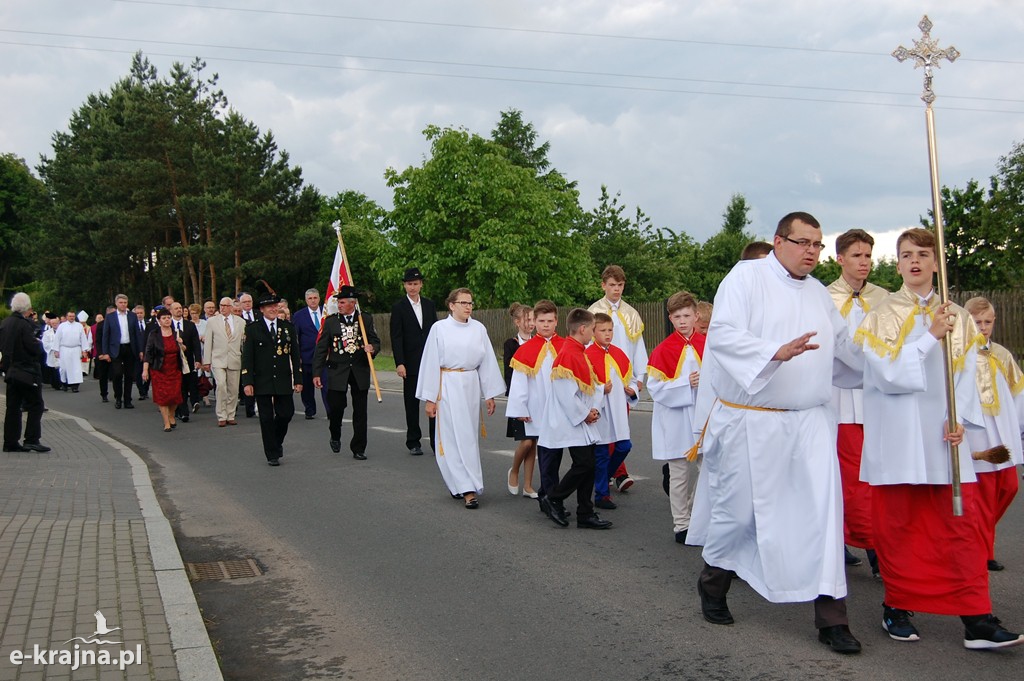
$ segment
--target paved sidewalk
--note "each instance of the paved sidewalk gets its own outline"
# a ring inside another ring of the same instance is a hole
[[[44,415],[42,440],[53,449],[48,453],[0,453],[0,656],[0,681],[39,679],[135,679],[217,681],[222,677],[169,524],[157,502],[145,463],[126,446],[93,430],[85,420],[49,411]],[[6,406],[0,395],[0,414]]]

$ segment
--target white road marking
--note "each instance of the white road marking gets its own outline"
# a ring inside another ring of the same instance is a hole
[[[373,426],[372,429],[374,430],[391,433],[405,433],[407,429],[402,429],[383,426]]]

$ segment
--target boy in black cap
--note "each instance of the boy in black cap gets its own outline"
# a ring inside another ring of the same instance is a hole
[[[380,349],[380,341],[375,331],[371,315],[364,316],[356,309],[357,293],[355,287],[344,285],[335,296],[338,303],[338,312],[329,316],[324,320],[313,358],[313,384],[318,389],[322,388],[321,375],[326,367],[327,374],[330,445],[332,452],[340,452],[340,436],[342,420],[347,403],[347,389],[351,386],[353,409],[352,419],[353,431],[350,447],[355,459],[364,461],[367,442],[367,396],[371,381],[370,362]],[[360,327],[360,318],[365,329],[367,345]]]
[[[405,270],[402,282],[407,295],[393,304],[390,320],[390,334],[397,375],[403,379],[403,391],[407,428],[406,446],[411,455],[422,455],[420,419],[421,406],[415,395],[423,350],[430,328],[437,318],[436,307],[432,301],[420,295],[423,284],[423,276],[418,268],[413,267]],[[429,418],[429,431],[431,450],[434,450],[435,419]]]
[[[302,373],[300,353],[294,327],[290,322],[278,318],[278,305],[280,298],[274,294],[268,294],[260,298],[258,305],[262,316],[246,327],[242,347],[242,360],[241,382],[245,396],[254,397],[259,410],[259,419],[264,449],[269,465],[278,466],[283,455],[283,444],[294,409],[293,394],[302,391]]]

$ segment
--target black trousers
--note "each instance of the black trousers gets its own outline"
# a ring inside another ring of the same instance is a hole
[[[144,381],[142,378],[142,362],[137,362],[137,364],[135,375],[135,381],[140,397],[146,396],[149,391],[150,381]]]
[[[24,433],[25,443],[38,444],[41,436],[41,420],[44,408],[41,385],[27,386],[10,381],[7,385],[6,394],[6,408],[4,424],[4,447],[14,447],[20,445],[20,440],[22,433],[22,407],[26,409],[27,417]]]
[[[176,411],[177,417],[188,416],[191,405],[199,403],[201,400],[198,384],[198,377],[196,371],[194,370],[182,375],[181,389],[182,401],[177,407]]]
[[[844,597],[838,599],[825,595],[820,595],[814,600],[815,620],[815,628],[820,628],[839,625],[848,625],[847,609]],[[731,571],[705,564],[699,578],[706,593],[712,597],[724,598],[729,590],[733,576]]]
[[[110,370],[110,363],[97,357],[94,361],[94,377],[99,381],[99,390],[101,397],[106,398],[108,393]]]
[[[555,488],[546,494],[551,500],[562,501],[575,493],[577,498],[577,519],[586,518],[594,514],[593,497],[595,477],[595,459],[593,445],[568,447],[572,462],[570,468],[557,484]]]
[[[315,416],[317,412],[316,405],[316,395],[317,391],[313,383],[313,379],[312,364],[303,364],[303,389],[300,394],[306,416]],[[322,372],[321,378],[323,387],[320,391],[321,399],[325,409],[329,414],[328,397],[326,370]]]
[[[354,376],[350,373],[347,387],[351,389],[353,410],[352,417],[353,434],[350,443],[350,448],[353,453],[365,453],[367,444],[367,403],[368,389],[360,390],[357,386]],[[342,422],[345,410],[348,402],[346,390],[338,390],[328,389],[329,432],[331,440],[340,440]]]
[[[117,357],[111,357],[111,365],[110,372],[115,400],[122,400],[126,403],[132,402],[132,389],[135,379],[137,361],[135,355],[128,346],[122,346]]]
[[[244,386],[242,386],[240,381],[239,386],[239,402],[244,405],[246,416],[251,418],[255,413],[255,407],[257,403],[255,396],[251,397],[244,394]]]
[[[561,448],[557,449],[551,449],[537,445],[537,458],[541,484],[538,492],[540,496],[547,496],[557,487],[559,480],[559,471],[562,459],[563,450]]]
[[[294,414],[294,408],[293,393],[277,395],[257,395],[253,398],[259,409],[259,420],[264,451],[268,461],[283,456],[283,443],[287,434],[289,424]]]
[[[422,409],[422,403],[415,396],[418,379],[418,374],[407,373],[403,383],[403,395],[406,419],[407,431],[406,447],[410,450],[421,445],[422,433],[420,426],[420,416]],[[428,425],[429,438],[431,451],[435,451],[436,423],[436,418],[428,418]]]

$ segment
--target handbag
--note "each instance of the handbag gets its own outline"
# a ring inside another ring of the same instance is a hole
[[[184,351],[181,347],[181,342],[180,335],[176,334],[176,339],[179,345],[179,353],[181,365],[181,373],[185,375],[191,373],[191,369],[189,363],[186,358]]]

